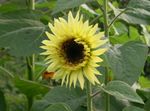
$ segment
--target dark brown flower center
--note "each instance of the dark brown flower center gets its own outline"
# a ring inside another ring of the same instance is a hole
[[[66,61],[72,64],[77,64],[82,62],[84,58],[85,54],[84,56],[84,48],[83,44],[78,43],[75,41],[73,40],[75,39],[70,39],[66,41],[62,44],[62,49],[66,59],[68,60]]]

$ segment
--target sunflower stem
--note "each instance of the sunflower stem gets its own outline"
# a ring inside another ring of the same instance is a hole
[[[26,58],[27,64],[28,78],[28,80],[33,81],[33,77],[35,66],[34,62],[35,58],[35,57],[34,53],[33,55]],[[28,111],[30,111],[32,106],[34,98],[33,100],[33,96],[27,96],[28,102]],[[35,0],[29,0],[29,6],[30,10],[35,10]]]
[[[104,0],[104,5],[103,3],[104,7],[103,5],[104,9],[104,25],[105,33],[105,37],[109,38],[109,29],[108,16],[108,0]],[[106,93],[105,94],[105,111],[110,111],[110,95]],[[109,81],[109,72],[108,68],[106,69],[107,71],[105,75],[105,84],[106,86]]]
[[[87,92],[87,111],[93,111],[92,97],[91,96],[92,92],[92,88],[91,84],[87,79],[87,90],[86,88]]]
[[[35,0],[26,0],[26,2],[30,10],[35,10]]]
[[[28,78],[28,80],[33,81],[34,67],[35,67],[34,64],[34,55],[31,56],[26,58],[27,64]],[[33,103],[33,97],[31,96],[27,96],[28,102],[28,111],[30,111],[31,108]]]
[[[104,24],[105,36],[108,37],[109,37],[109,33],[108,20],[108,0],[104,0]]]

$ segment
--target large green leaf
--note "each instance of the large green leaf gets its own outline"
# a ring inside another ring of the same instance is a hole
[[[10,49],[10,53],[17,56],[28,56],[33,54],[34,53],[38,53],[40,52],[40,48],[39,47],[41,43],[42,37],[42,35],[45,29],[45,27],[40,21],[40,16],[42,16],[38,13],[29,11],[21,10],[20,11],[16,11],[8,13],[2,14],[0,17],[0,47],[6,47]]]
[[[16,87],[23,93],[30,97],[33,96],[40,94],[44,94],[43,95],[47,93],[50,89],[50,88],[46,86],[36,82],[22,79],[16,78],[15,77],[14,82]]]
[[[136,93],[127,83],[120,81],[112,81],[110,82],[109,82],[105,88],[105,89],[102,88],[105,92],[111,95],[116,97],[117,98],[122,99],[126,99],[130,101],[139,103],[144,104],[144,102],[142,100]]]
[[[123,111],[146,111],[143,109],[139,108],[135,106],[129,106],[125,108],[124,107]]]
[[[131,85],[136,81],[137,81],[139,77],[144,66],[144,65],[147,55],[148,50],[147,46],[141,43],[132,41],[133,42],[129,42],[121,46],[117,46],[109,50],[107,54],[106,55],[106,60],[112,71],[114,75],[114,79],[123,81]]]
[[[72,111],[68,105],[63,103],[58,103],[60,104],[55,104],[51,105],[45,110],[43,111]]]
[[[53,15],[54,14],[58,12],[63,11],[63,10],[77,7],[84,3],[89,2],[94,0],[58,0],[56,4],[56,6],[53,11]]]
[[[42,99],[44,100],[38,100],[34,101],[33,105],[32,106],[31,111],[43,111],[50,106],[50,103],[46,100]]]
[[[48,101],[49,105],[50,104],[60,103],[61,102],[66,104],[70,106],[70,108],[74,111],[78,110],[76,109],[78,108],[83,104],[86,98],[86,95],[84,91],[83,91],[79,88],[75,88],[75,89],[73,88],[69,89],[65,87],[57,87],[55,88],[50,91],[49,92],[44,98],[44,99]]]
[[[127,7],[127,11],[120,16],[119,18],[126,21],[126,22],[134,24],[150,24],[150,7],[149,9],[150,5],[150,1],[148,0],[141,0],[143,1],[139,0],[130,0],[130,1]],[[113,7],[113,5],[112,4],[111,7],[114,11],[116,16],[122,11],[124,10],[115,9],[117,8]]]
[[[6,103],[4,95],[4,94],[0,89],[0,111],[8,111],[6,110],[7,106],[6,108]]]
[[[95,111],[105,111],[105,103],[106,101],[104,92],[102,92],[98,95],[97,95],[93,98],[94,110]],[[120,100],[112,96],[110,96],[110,111],[122,111],[122,110],[126,105],[127,104],[128,104],[127,100],[126,102],[122,100]]]

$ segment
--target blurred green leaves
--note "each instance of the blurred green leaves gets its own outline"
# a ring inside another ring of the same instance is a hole
[[[150,7],[149,9],[150,5],[150,1],[148,0],[141,0],[143,1],[137,0],[130,0],[129,4],[128,2],[127,10],[125,9],[126,11],[124,12],[126,13],[121,14],[121,16],[119,18],[129,23],[134,24],[142,24],[146,25],[150,24],[150,20],[149,22],[150,16]],[[123,8],[123,10],[117,9],[112,5],[111,6],[112,10],[113,9],[116,16],[122,11],[124,10]]]
[[[53,14],[66,10],[64,9],[69,9],[77,7],[84,3],[86,3],[94,0],[58,0],[56,4],[56,7],[54,9],[52,14]]]
[[[44,26],[42,22],[40,22],[40,17],[41,17],[40,13],[38,13],[33,11],[23,10],[19,10],[21,11],[16,11],[7,13],[0,15],[0,47],[5,47],[9,49],[11,54],[17,56],[28,56],[34,54],[32,53],[36,53],[36,54],[40,52],[40,48],[41,41],[43,37],[43,34],[45,30],[45,24]]]

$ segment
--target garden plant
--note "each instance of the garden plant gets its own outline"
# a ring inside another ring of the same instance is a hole
[[[0,0],[0,111],[150,111],[150,0]]]

